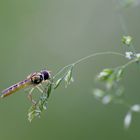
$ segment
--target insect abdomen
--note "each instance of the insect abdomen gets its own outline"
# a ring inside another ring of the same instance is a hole
[[[2,91],[1,98],[3,98],[14,93],[19,90],[24,88],[30,85],[31,85],[31,83],[30,79],[26,79],[26,80],[20,82]]]

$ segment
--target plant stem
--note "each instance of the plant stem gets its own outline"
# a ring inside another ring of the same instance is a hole
[[[76,61],[75,62],[65,66],[56,73],[53,77],[54,80],[61,72],[62,72],[66,69],[70,67],[74,66],[88,59],[96,56],[105,55],[116,55],[125,57],[125,55],[117,52],[113,52],[109,51],[110,52],[102,52],[94,53],[85,57],[82,58]]]
[[[54,80],[61,72],[62,72],[67,68],[73,65],[71,64],[65,66],[57,72],[53,77]]]
[[[122,54],[117,52],[98,52],[100,53],[95,53],[88,56],[82,58],[73,63],[73,65],[76,65],[80,63],[85,60],[89,59],[89,58],[101,55],[117,55],[125,57],[126,56]]]
[[[132,59],[132,60],[123,65],[122,67],[125,68],[135,62],[136,62],[136,59]]]

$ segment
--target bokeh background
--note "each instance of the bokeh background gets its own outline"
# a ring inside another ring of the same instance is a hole
[[[56,73],[60,68],[77,60],[80,58],[96,52],[111,51],[115,51],[124,53],[124,49],[122,48],[121,39],[123,33],[117,12],[115,11],[118,7],[117,3],[112,0],[5,0],[0,0],[0,62],[1,66],[0,75],[1,90],[23,79],[30,73],[46,68],[52,71],[52,73]],[[96,87],[94,80],[96,74],[106,67],[114,67],[123,64],[128,61],[123,58],[111,55],[107,55],[94,58],[78,65],[74,70],[74,76],[75,82],[71,84],[67,89],[63,85],[56,90],[50,97],[48,111],[43,113],[40,119],[36,119],[31,123],[28,122],[27,117],[27,112],[30,104],[26,96],[28,95],[24,91],[20,91],[15,94],[0,101],[0,140],[39,140],[95,140],[132,140],[139,139],[140,135],[139,131],[140,127],[140,115],[136,114],[134,115],[133,122],[129,130],[125,131],[123,128],[123,120],[127,110],[125,107],[117,105],[109,105],[105,106],[95,100],[92,94],[92,90]],[[123,83],[126,89],[125,93],[128,100],[132,103],[140,103],[139,72],[139,68],[133,64],[125,71]],[[140,7],[138,5],[120,11],[126,23],[129,33],[134,39],[134,44],[139,52],[140,16]]]

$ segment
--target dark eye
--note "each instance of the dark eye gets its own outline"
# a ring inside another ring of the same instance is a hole
[[[46,70],[42,71],[41,70],[41,74],[44,76],[44,80],[46,80],[50,78],[49,72]]]

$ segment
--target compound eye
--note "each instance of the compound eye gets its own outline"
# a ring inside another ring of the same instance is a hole
[[[41,72],[42,76],[43,74],[44,80],[46,80],[50,78],[50,75],[48,71],[46,70],[42,71]]]

